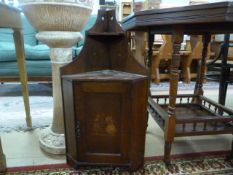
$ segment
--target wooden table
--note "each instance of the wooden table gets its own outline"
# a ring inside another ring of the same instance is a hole
[[[205,66],[207,54],[207,48],[212,34],[217,34],[232,33],[233,29],[233,2],[219,2],[221,3],[205,4],[181,7],[162,9],[156,9],[137,12],[128,17],[122,21],[123,28],[127,31],[145,31],[150,34],[149,45],[149,58],[152,54],[153,34],[171,34],[173,37],[173,53],[170,71],[170,85],[169,96],[150,96],[153,98],[149,98],[149,111],[165,133],[165,145],[164,160],[169,165],[170,159],[171,145],[175,137],[182,136],[188,136],[214,134],[233,133],[233,127],[228,123],[233,121],[232,117],[233,111],[210,100],[203,96],[203,83],[205,75]],[[203,47],[202,58],[200,62],[198,76],[195,87],[194,94],[186,95],[177,95],[178,82],[180,72],[178,68],[180,64],[180,49],[184,34],[193,35],[203,35]],[[219,129],[220,123],[225,125]],[[198,113],[198,119],[194,116]]]
[[[25,61],[24,44],[22,32],[23,28],[22,27],[21,21],[20,10],[18,9],[0,2],[0,28],[12,28],[13,30],[13,35],[15,44],[16,54],[19,70],[19,74],[22,87],[22,91],[24,100],[24,104],[26,113],[26,119],[27,127],[32,127],[32,123],[30,114],[29,99],[29,95],[27,81],[28,80],[26,66]]]

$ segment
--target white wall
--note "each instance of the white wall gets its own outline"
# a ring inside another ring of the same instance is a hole
[[[168,6],[166,7],[177,6],[182,6],[189,5],[189,0],[178,0],[180,1],[172,0],[162,0],[161,6],[164,7]],[[208,0],[209,3],[218,2],[229,1],[233,1],[233,0]]]
[[[97,14],[99,7],[99,0],[94,0],[93,11],[92,12],[93,14]]]
[[[162,0],[162,6],[182,6],[187,5],[189,4],[189,0]],[[93,13],[96,14],[99,8],[99,0],[93,0],[94,2],[93,9]],[[6,3],[10,2],[8,1],[12,1],[14,2],[14,6],[18,6],[18,0],[5,0]],[[233,0],[207,0],[210,2],[214,2],[229,1],[233,1]],[[120,2],[124,1],[125,2],[132,2],[132,0],[116,0],[116,2],[120,4]],[[142,0],[135,0],[135,2],[138,1],[144,1]],[[1,3],[1,0],[0,1]]]

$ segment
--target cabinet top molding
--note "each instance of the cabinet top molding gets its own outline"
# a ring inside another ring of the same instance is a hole
[[[124,30],[139,31],[150,31],[155,34],[158,33],[170,34],[173,33],[175,29],[181,29],[184,33],[189,34],[222,33],[233,33],[233,2],[220,2],[218,3],[214,3],[195,5],[179,7],[159,9],[146,10],[133,13],[122,21],[122,26]]]

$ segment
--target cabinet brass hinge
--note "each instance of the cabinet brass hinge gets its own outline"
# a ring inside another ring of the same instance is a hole
[[[76,134],[77,138],[80,138],[80,123],[81,122],[77,121],[76,126]]]

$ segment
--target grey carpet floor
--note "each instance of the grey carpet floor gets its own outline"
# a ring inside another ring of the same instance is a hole
[[[52,96],[52,84],[50,83],[29,83],[29,90],[30,96]],[[21,89],[21,85],[18,83],[3,83],[5,84],[0,84],[0,96],[21,96],[22,94]],[[156,84],[152,83],[151,86],[151,90],[154,91],[165,91],[169,90],[169,84],[166,80],[166,82],[161,82],[160,84]],[[193,90],[195,86],[195,82],[191,82],[190,84],[186,84],[182,82],[179,82],[179,85],[178,89],[181,90]],[[219,87],[219,83],[217,82],[210,82],[212,81],[208,82],[203,85],[204,90],[210,89],[208,90],[218,89]],[[227,88],[233,89],[233,84],[229,84],[229,87]]]
[[[169,90],[169,83],[167,82],[161,82],[160,84],[156,84],[152,83],[151,86],[151,90],[154,91],[152,90],[161,91],[165,91]],[[217,90],[219,87],[219,83],[214,81],[210,81],[208,82],[203,84],[204,91],[205,90]],[[181,80],[178,84],[178,89],[181,90],[193,90],[195,87],[195,82],[193,81],[189,84],[183,83]],[[233,84],[229,84],[228,87],[229,88],[233,89]]]
[[[22,95],[21,91],[21,87],[19,83],[5,83],[0,85],[0,132],[10,132],[14,130],[17,131],[23,131],[27,130],[25,119],[25,112],[24,108]],[[42,127],[47,126],[52,123],[53,109],[52,84],[48,84],[36,83],[30,83],[29,86],[30,99],[31,117],[32,115],[33,128],[38,128]],[[151,84],[151,91],[154,92],[160,93],[160,91],[166,92],[169,90],[169,86],[168,82],[163,82],[158,85],[156,84]],[[196,83],[185,84],[179,81],[179,90],[193,90]],[[215,82],[209,82],[204,85],[204,90],[210,89],[214,90],[214,89],[218,91],[219,84]],[[233,89],[233,85],[229,85],[229,89]]]
[[[27,131],[27,128],[25,118],[26,117],[25,113],[23,100],[22,96],[21,85],[18,83],[5,83],[0,85],[0,132],[23,131]],[[30,99],[29,97],[31,116],[34,129],[44,127],[50,125],[52,122],[53,110],[53,106],[52,87],[51,83],[29,83],[29,91]]]
[[[29,90],[29,95],[32,96],[52,96],[52,84],[50,83],[30,83],[28,84]],[[18,83],[2,83],[4,84],[0,84],[0,97],[5,96],[22,96],[21,85]]]

